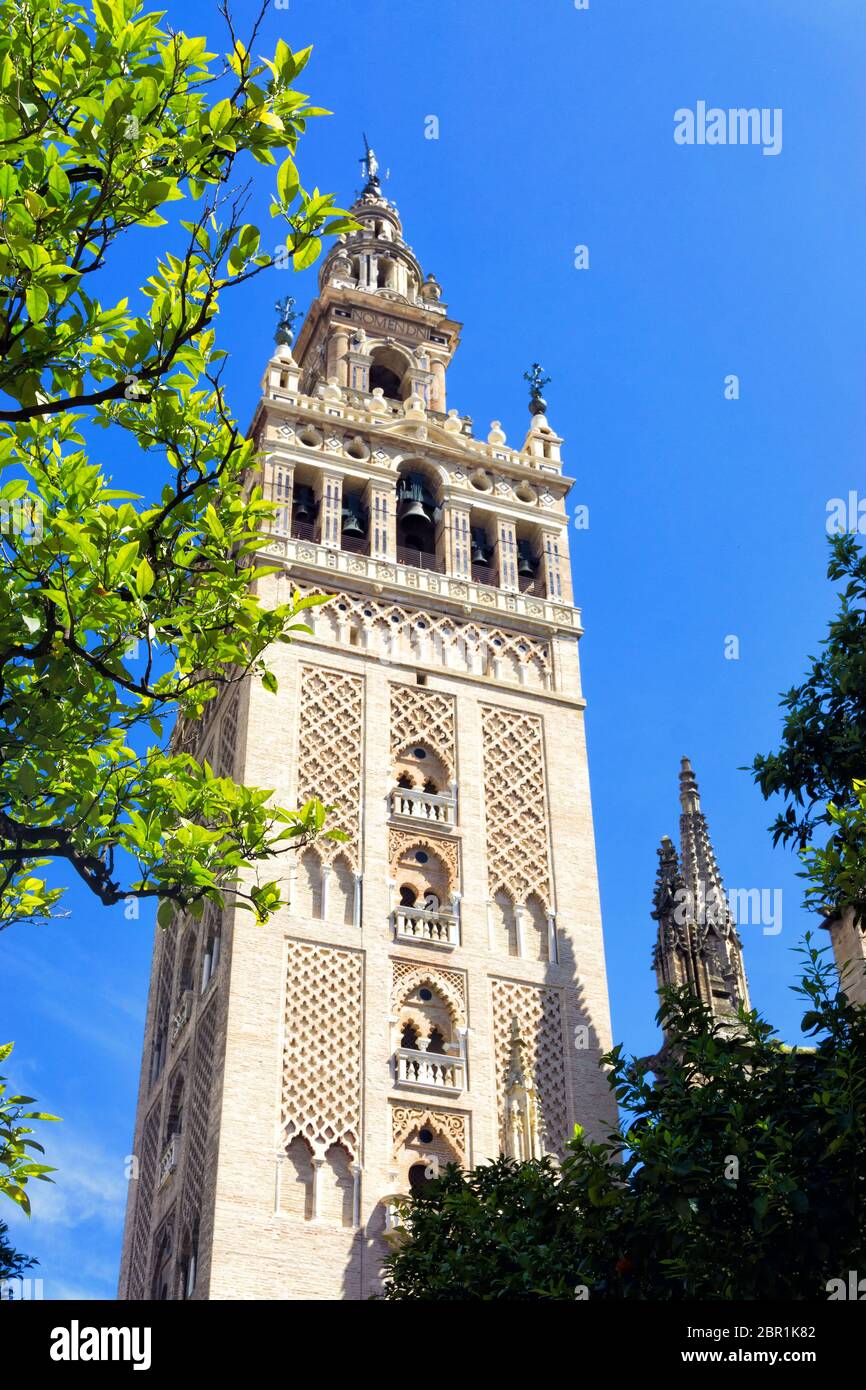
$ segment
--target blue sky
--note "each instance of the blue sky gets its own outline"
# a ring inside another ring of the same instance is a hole
[[[524,369],[538,358],[551,375],[549,420],[563,436],[573,502],[589,506],[590,528],[572,535],[575,594],[587,627],[582,647],[594,805],[615,1037],[637,1052],[655,1044],[650,907],[660,835],[678,833],[677,769],[683,752],[693,759],[727,885],[783,890],[783,927],[777,936],[743,928],[752,998],[791,1042],[799,1035],[791,950],[809,924],[792,854],[773,850],[766,828],[773,815],[740,767],[779,740],[778,692],[797,681],[822,637],[834,603],[825,572],[827,502],[863,485],[866,192],[862,180],[865,109],[866,12],[860,0],[731,0],[711,7],[688,0],[593,0],[584,12],[568,0],[439,0],[432,4],[297,0],[269,11],[259,50],[316,45],[304,88],[336,115],[314,124],[300,155],[302,178],[349,201],[357,186],[362,129],[376,149],[410,241],[466,330],[449,378],[449,403],[472,416],[482,438],[495,417],[517,444],[527,427]],[[16,1241],[41,1259],[46,1296],[114,1296],[151,945],[151,919],[103,909],[76,888],[67,897],[70,917],[49,927],[9,930],[1,939],[5,1036],[17,1040],[12,1078],[65,1120],[48,1135],[60,1182],[37,1191],[30,1225],[11,1214]],[[224,304],[219,329],[233,405],[242,421],[250,416],[271,342],[274,297],[292,292],[305,310],[314,294],[315,273],[272,272]],[[782,153],[766,158],[758,147],[675,145],[674,112],[703,100],[710,106],[782,108]],[[114,274],[116,295],[134,289],[161,247],[154,233],[138,238]],[[222,44],[215,3],[168,2],[173,24]],[[268,173],[255,170],[254,213],[270,236]],[[142,481],[140,461],[115,462],[115,476]],[[233,8],[242,34],[255,6],[244,0]],[[724,399],[724,377],[740,377],[740,399]],[[589,247],[589,270],[574,269],[575,246]],[[739,637],[739,660],[724,659],[726,636]],[[439,118],[439,139],[425,139],[425,119]]]

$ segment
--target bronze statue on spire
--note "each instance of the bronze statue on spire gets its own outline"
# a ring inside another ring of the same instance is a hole
[[[371,147],[365,133],[363,134],[365,154],[359,162],[361,164],[366,182],[366,189],[378,190],[380,186],[378,174],[379,164],[374,151]]]

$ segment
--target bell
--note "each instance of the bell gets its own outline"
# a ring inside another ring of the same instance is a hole
[[[476,565],[490,565],[490,550],[485,531],[481,528],[472,527],[471,532],[471,564]]]
[[[534,577],[537,570],[537,561],[533,555],[531,542],[524,540],[518,540],[518,555],[517,572],[520,577]]]
[[[313,488],[307,485],[297,485],[294,490],[293,509],[295,520],[311,523],[315,521],[318,508]]]
[[[408,500],[398,505],[398,519],[402,522],[413,520],[431,522],[431,513],[420,500]]]
[[[353,498],[349,498],[344,501],[342,509],[342,535],[362,538],[366,537],[366,530],[364,510],[359,501]]]
[[[410,520],[430,522],[434,520],[435,503],[422,477],[416,474],[407,474],[399,480],[397,490],[398,507],[397,512],[398,520],[402,522]]]

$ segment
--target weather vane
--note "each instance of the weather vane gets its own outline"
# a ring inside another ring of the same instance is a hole
[[[534,414],[543,414],[546,409],[546,403],[543,398],[542,393],[544,386],[553,379],[545,375],[543,367],[537,362],[532,364],[530,370],[524,373],[524,378],[530,385],[530,411]]]
[[[378,185],[379,181],[378,176],[379,164],[374,152],[371,147],[365,133],[362,132],[364,141],[365,153],[363,157],[359,162],[361,163],[365,178],[368,184]]]
[[[294,323],[301,316],[299,311],[294,310],[295,300],[292,296],[286,296],[282,300],[278,299],[275,304],[275,309],[279,317],[276,331],[274,336],[277,346],[285,345],[290,347],[294,337]]]

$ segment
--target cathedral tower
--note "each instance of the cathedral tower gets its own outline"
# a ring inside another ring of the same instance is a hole
[[[252,426],[261,452],[263,486],[278,510],[261,555],[280,569],[261,586],[265,603],[284,603],[294,589],[334,595],[310,617],[313,633],[275,651],[276,697],[254,681],[226,690],[210,710],[193,746],[223,774],[273,789],[283,805],[321,797],[347,839],[310,846],[285,873],[286,906],[264,929],[230,908],[156,934],[135,1140],[139,1176],[131,1183],[120,1292],[130,1298],[365,1298],[375,1291],[394,1201],[451,1160],[470,1166],[505,1152],[521,1157],[562,1152],[576,1121],[601,1138],[614,1122],[614,1104],[598,1062],[610,1035],[578,655],[580,613],[573,605],[561,440],[548,423],[535,370],[527,437],[513,448],[496,421],[484,439],[448,400],[447,373],[461,333],[433,276],[423,272],[368,153],[366,185],[352,212],[362,229],[340,239],[320,267],[319,290],[293,347],[286,315]]]
[[[739,1007],[750,1008],[741,942],[732,916],[701,806],[697,783],[689,760],[683,757],[680,775],[680,856],[667,835],[661,841],[652,916],[659,926],[652,959],[659,987],[689,988],[719,1020],[736,1018]]]

